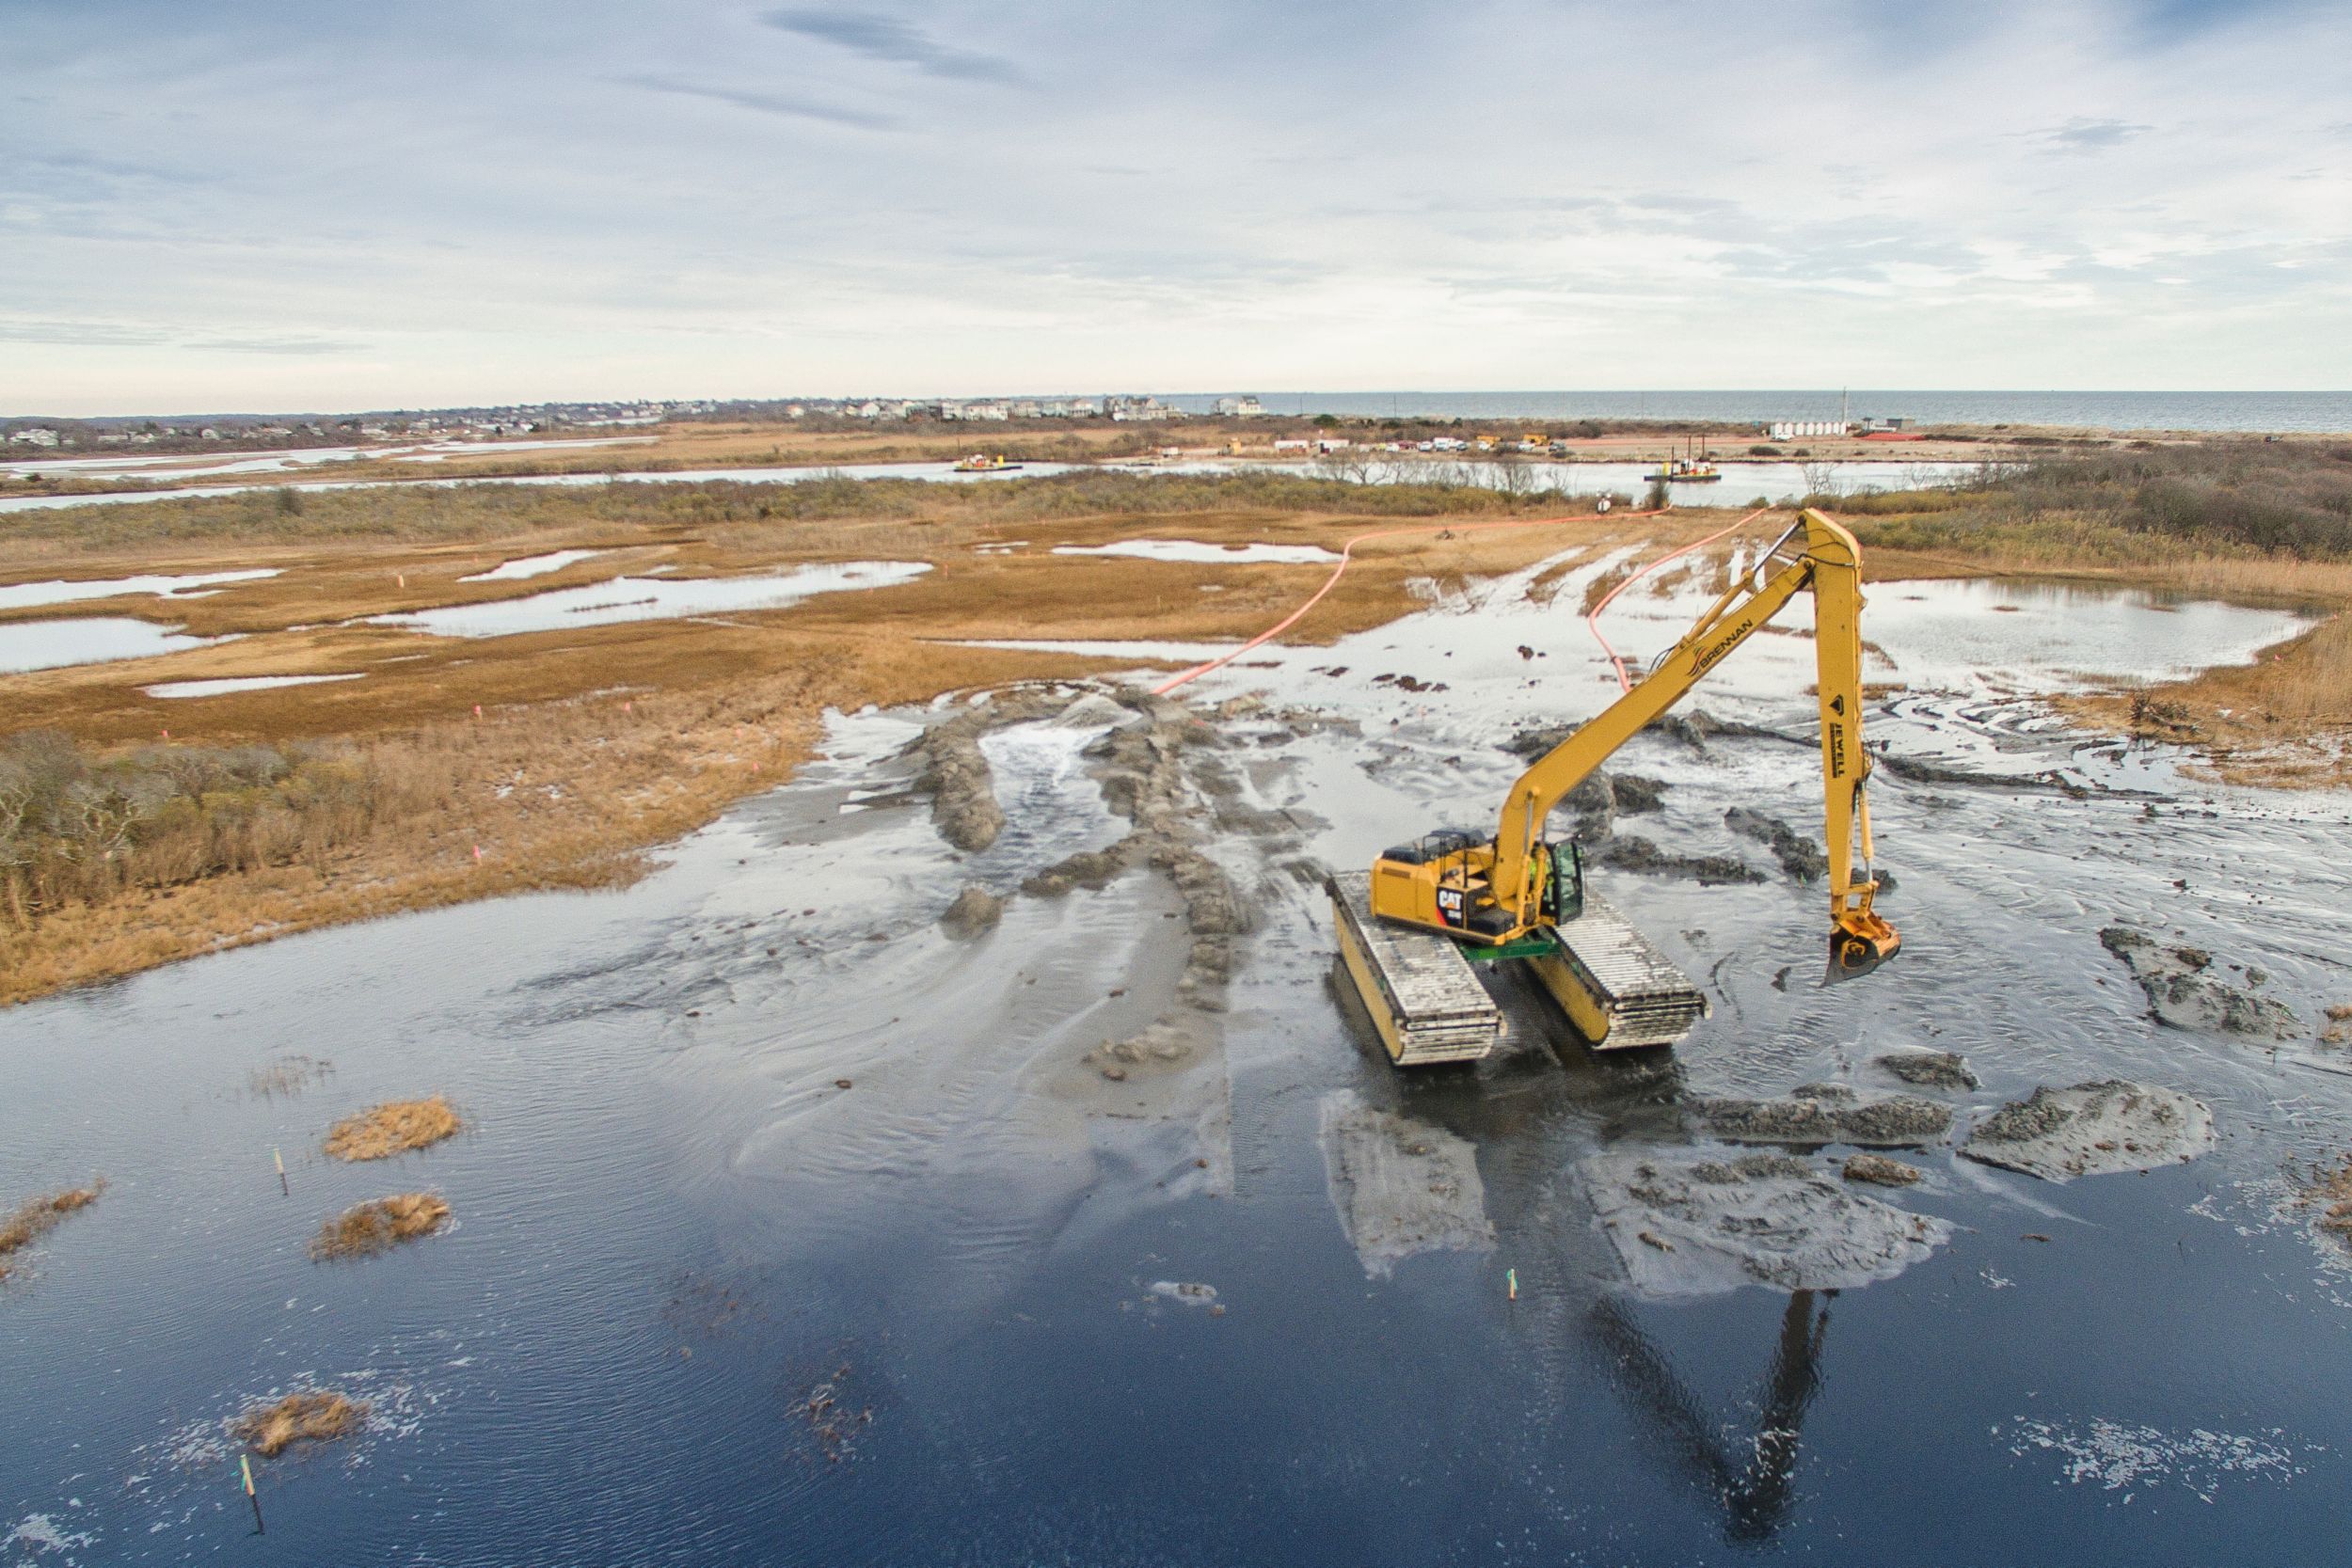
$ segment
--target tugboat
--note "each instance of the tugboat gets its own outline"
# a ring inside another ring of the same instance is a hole
[[[1701,441],[1690,443],[1685,455],[1670,457],[1661,465],[1661,470],[1644,475],[1646,482],[1685,483],[1712,483],[1722,480],[1722,472],[1709,459]]]
[[[981,473],[1006,471],[1022,468],[1023,464],[1009,460],[1000,455],[993,456],[975,453],[954,464],[953,471],[961,473]]]

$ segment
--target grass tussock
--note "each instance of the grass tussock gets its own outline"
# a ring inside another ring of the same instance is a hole
[[[231,1432],[263,1457],[274,1457],[296,1443],[331,1441],[361,1430],[371,1411],[371,1404],[330,1390],[310,1390],[291,1394],[278,1401],[250,1407],[231,1423]]]
[[[330,1130],[324,1149],[331,1157],[352,1162],[384,1159],[425,1148],[453,1136],[462,1129],[461,1118],[444,1097],[437,1095],[420,1100],[386,1102],[340,1121]]]
[[[103,1177],[84,1187],[70,1189],[24,1202],[0,1225],[0,1279],[5,1279],[11,1270],[10,1259],[56,1227],[65,1217],[93,1204],[105,1188]]]
[[[431,1235],[443,1226],[452,1213],[449,1204],[436,1194],[412,1192],[357,1205],[325,1223],[310,1247],[310,1256],[319,1260],[360,1259],[387,1252],[398,1244]]]

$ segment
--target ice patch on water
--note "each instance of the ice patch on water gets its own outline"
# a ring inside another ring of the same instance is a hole
[[[2021,1458],[2045,1453],[2059,1458],[2063,1479],[2075,1485],[2095,1484],[2109,1492],[2122,1491],[2127,1505],[2140,1489],[2168,1484],[2182,1487],[2210,1504],[2223,1485],[2239,1477],[2286,1482],[2307,1471],[2304,1456],[2327,1452],[2326,1445],[2290,1441],[2282,1429],[2269,1428],[2251,1437],[2194,1429],[2184,1434],[2095,1418],[2079,1421],[2047,1421],[2019,1418],[2005,1433],[1994,1428],[1995,1438],[2005,1437],[2012,1455]]]

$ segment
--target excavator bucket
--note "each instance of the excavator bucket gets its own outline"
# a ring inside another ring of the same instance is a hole
[[[1877,921],[1880,931],[1867,932],[1841,927],[1831,934],[1829,961],[1823,984],[1836,984],[1867,975],[1900,952],[1900,938],[1884,922]]]

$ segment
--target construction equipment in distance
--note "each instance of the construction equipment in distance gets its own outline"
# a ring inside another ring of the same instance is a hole
[[[1491,838],[1471,830],[1443,830],[1382,854],[1370,871],[1328,878],[1342,965],[1396,1066],[1479,1059],[1501,1038],[1503,1020],[1469,960],[1522,962],[1596,1049],[1667,1046],[1680,1039],[1706,1011],[1706,997],[1616,910],[1586,891],[1579,847],[1544,839],[1549,814],[1631,737],[1661,716],[1801,592],[1813,594],[1830,901],[1830,979],[1864,974],[1899,951],[1899,935],[1873,908],[1872,839],[1865,784],[1871,768],[1862,743],[1860,548],[1851,533],[1822,514],[1807,509],[1740,580],[1725,592],[1626,694],[1529,768],[1509,791]]]

